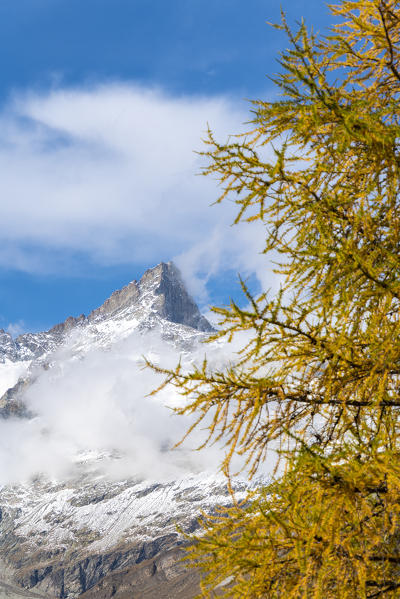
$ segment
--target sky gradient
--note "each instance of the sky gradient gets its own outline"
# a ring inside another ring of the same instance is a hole
[[[236,273],[240,271],[252,281],[259,280],[264,287],[275,286],[259,253],[262,248],[262,230],[232,229],[230,225],[234,212],[231,206],[208,208],[217,196],[216,184],[195,176],[203,164],[193,151],[199,149],[208,121],[223,138],[238,131],[249,116],[248,98],[273,98],[275,92],[268,78],[278,70],[277,55],[287,44],[284,36],[264,23],[279,20],[280,3],[272,0],[155,0],[3,0],[0,4],[0,218],[3,226],[0,242],[0,326],[14,333],[45,329],[73,314],[88,313],[116,290],[161,260],[176,259],[192,292],[201,305],[226,303],[231,295],[237,297]],[[318,30],[325,31],[332,20],[326,5],[316,0],[282,3],[290,24],[303,17]]]

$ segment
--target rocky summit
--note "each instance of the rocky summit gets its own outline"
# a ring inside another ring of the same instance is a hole
[[[4,483],[0,490],[0,597],[12,599],[95,597],[189,599],[198,593],[199,575],[181,562],[184,541],[176,526],[188,532],[195,530],[200,511],[212,512],[218,504],[228,505],[231,500],[224,477],[209,471],[178,469],[175,478],[156,479],[162,467],[154,468],[154,475],[149,477],[136,472],[134,459],[131,474],[108,476],[103,466],[105,462],[121,460],[121,455],[108,445],[103,451],[89,449],[76,453],[64,478],[44,472],[29,472],[25,479]],[[34,427],[40,437],[50,436],[49,424],[41,424],[37,405],[27,400],[33,389],[40,400],[41,381],[50,379],[54,402],[61,388],[76,372],[89,373],[90,355],[112,356],[118,347],[134,338],[137,355],[151,334],[157,334],[168,349],[185,354],[189,360],[198,345],[214,329],[201,313],[186,289],[178,269],[172,262],[161,264],[145,272],[142,278],[113,293],[102,305],[87,316],[71,317],[45,332],[24,334],[14,339],[6,332],[0,330],[0,411],[4,433],[28,435]],[[79,426],[90,426],[90,422],[82,424],[80,409],[73,403],[75,391],[71,386],[71,404],[78,413]],[[238,497],[244,496],[246,484],[238,482],[235,487]],[[86,386],[79,387],[84,402]],[[144,441],[139,444],[138,452],[143,452]]]
[[[161,263],[153,268],[146,271],[138,283],[134,280],[120,290],[116,290],[100,307],[92,311],[87,317],[83,314],[77,317],[71,316],[61,323],[44,332],[22,334],[14,340],[10,334],[0,328],[0,362],[4,363],[8,360],[12,362],[33,360],[55,350],[73,330],[82,329],[86,332],[95,331],[97,326],[110,321],[116,322],[121,321],[129,322],[131,326],[126,328],[127,332],[138,326],[150,328],[163,321],[183,325],[202,332],[209,332],[213,330],[212,326],[201,314],[196,304],[187,291],[178,268],[172,263]]]
[[[22,334],[14,340],[9,333],[0,329],[0,415],[6,416],[11,413],[22,412],[21,396],[27,385],[33,381],[42,368],[47,368],[53,359],[56,351],[68,344],[74,356],[81,356],[96,347],[103,349],[111,348],[117,342],[130,336],[134,331],[147,332],[151,330],[158,330],[163,338],[182,348],[189,348],[206,333],[212,332],[213,328],[204,316],[202,316],[196,304],[187,291],[179,271],[173,262],[160,264],[146,271],[138,283],[134,280],[121,289],[116,291],[98,308],[92,311],[87,317],[83,314],[77,317],[71,316],[61,323],[44,332]]]

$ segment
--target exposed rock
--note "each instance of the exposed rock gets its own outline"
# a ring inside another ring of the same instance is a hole
[[[125,308],[134,303],[138,300],[140,294],[137,282],[134,280],[126,286],[119,290],[114,291],[110,297],[98,308],[94,310],[89,314],[88,319],[90,321],[96,320],[100,317],[111,316],[117,311],[123,308]]]
[[[15,342],[16,350],[17,348],[16,360],[31,360],[39,358],[44,354],[55,350],[63,340],[63,336],[61,332],[56,332],[46,331],[48,332],[34,333],[26,333],[21,335],[16,338]]]
[[[139,284],[141,290],[155,284],[154,292],[158,297],[154,305],[156,310],[161,317],[169,321],[191,327],[204,332],[210,332],[214,330],[210,324],[200,313],[197,306],[188,293],[183,282],[179,271],[173,262],[159,264],[154,268],[147,271],[143,276]]]
[[[182,560],[185,552],[178,548],[174,549],[161,553],[152,559],[146,560],[139,564],[126,569],[115,572],[105,577],[91,589],[82,595],[82,599],[129,599],[139,598],[144,599],[191,599],[199,593],[199,575],[197,571],[187,566]]]
[[[29,378],[20,378],[14,386],[8,389],[0,399],[0,417],[3,418],[17,417],[22,418],[31,418],[33,415],[26,407],[22,399],[23,393],[34,381],[33,377]]]
[[[8,359],[12,361],[18,359],[18,354],[16,345],[11,335],[3,329],[0,329],[0,361],[4,362],[5,359]]]
[[[144,542],[117,547],[107,553],[90,555],[76,562],[72,556],[66,555],[59,563],[57,559],[51,564],[26,571],[20,570],[16,575],[16,581],[24,587],[48,594],[53,594],[61,599],[69,597],[79,596],[95,586],[103,579],[114,571],[119,571],[152,558],[177,543],[177,534],[163,536],[148,542]]]
[[[49,330],[48,333],[58,333],[65,334],[78,325],[84,322],[86,318],[84,314],[82,314],[76,318],[72,316],[68,317],[65,321],[56,325]]]
[[[155,267],[146,271],[139,282],[133,281],[121,289],[116,291],[98,308],[89,314],[88,320],[93,321],[99,318],[113,316],[117,312],[145,299],[154,313],[166,320],[194,328],[198,330],[211,332],[213,329],[209,322],[201,315],[196,304],[187,292],[180,273],[176,266],[172,262],[167,263],[161,263]]]
[[[139,282],[133,281],[121,289],[116,291],[98,308],[92,311],[87,318],[82,314],[78,317],[70,316],[63,322],[56,325],[47,331],[38,333],[27,333],[20,335],[14,340],[10,334],[0,328],[0,361],[36,360],[54,351],[65,341],[69,334],[79,328],[86,329],[91,323],[95,324],[111,319],[138,319],[142,321],[142,325],[150,329],[154,324],[154,318],[158,318],[169,322],[183,325],[204,332],[210,332],[214,330],[208,321],[201,315],[196,304],[187,292],[179,271],[173,263],[160,263],[160,265],[146,271]]]
[[[27,408],[23,401],[17,399],[13,399],[9,400],[5,398],[0,398],[0,418],[7,419],[12,417],[21,418],[28,418],[32,416],[31,412]]]

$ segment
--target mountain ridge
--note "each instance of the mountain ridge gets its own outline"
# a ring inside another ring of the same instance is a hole
[[[135,279],[120,289],[116,290],[97,308],[91,311],[87,317],[83,314],[77,317],[70,316],[62,322],[55,325],[46,331],[35,333],[22,333],[14,340],[10,333],[0,329],[0,363],[9,360],[13,362],[36,359],[46,353],[53,351],[64,341],[66,336],[79,327],[95,324],[120,315],[127,318],[126,312],[137,307],[139,312],[141,307],[145,310],[145,300],[151,296],[147,310],[148,314],[144,314],[143,321],[147,318],[153,319],[157,317],[172,323],[179,324],[204,332],[214,332],[213,327],[200,312],[195,302],[186,289],[179,270],[173,262],[161,262],[156,266],[145,271],[138,283]]]

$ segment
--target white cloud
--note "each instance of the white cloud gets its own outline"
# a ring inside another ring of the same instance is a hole
[[[16,337],[26,331],[26,325],[23,320],[19,320],[16,322],[9,323],[6,329],[8,333],[10,333],[12,337]]]
[[[204,294],[204,280],[196,276],[200,271],[214,274],[229,268],[248,274],[254,270],[264,285],[269,286],[270,276],[265,269],[265,257],[259,255],[263,245],[262,226],[229,227],[236,213],[229,202],[213,208],[208,207],[218,196],[215,180],[198,176],[202,159],[193,151],[201,148],[208,122],[221,140],[239,131],[242,123],[249,119],[248,105],[222,97],[172,97],[157,89],[146,89],[132,85],[108,84],[86,89],[62,89],[16,96],[0,115],[0,217],[2,224],[0,264],[30,271],[59,271],[63,262],[63,252],[82,252],[100,265],[126,262],[151,264],[176,257],[184,275],[190,276],[192,290],[198,295]]]
[[[53,356],[54,367],[40,373],[35,383],[25,392],[24,402],[36,416],[33,420],[0,420],[0,485],[24,481],[40,473],[62,479],[74,473],[77,454],[110,455],[117,452],[119,459],[104,460],[97,465],[108,476],[125,478],[131,476],[160,480],[171,479],[190,473],[218,469],[224,454],[223,447],[215,445],[198,452],[194,451],[205,439],[204,425],[190,436],[182,448],[170,451],[171,447],[182,438],[192,421],[189,417],[174,416],[168,406],[181,405],[183,399],[171,386],[155,397],[148,397],[148,393],[160,384],[160,376],[149,369],[143,369],[142,355],[146,355],[166,367],[175,367],[180,353],[154,333],[145,334],[133,333],[129,338],[112,346],[112,351],[91,350],[82,360],[74,358],[68,345]],[[245,342],[239,335],[231,344],[215,343],[211,346],[200,345],[190,356],[183,356],[183,365],[197,361],[201,363],[206,349],[213,367],[217,368],[238,357],[236,352]]]

